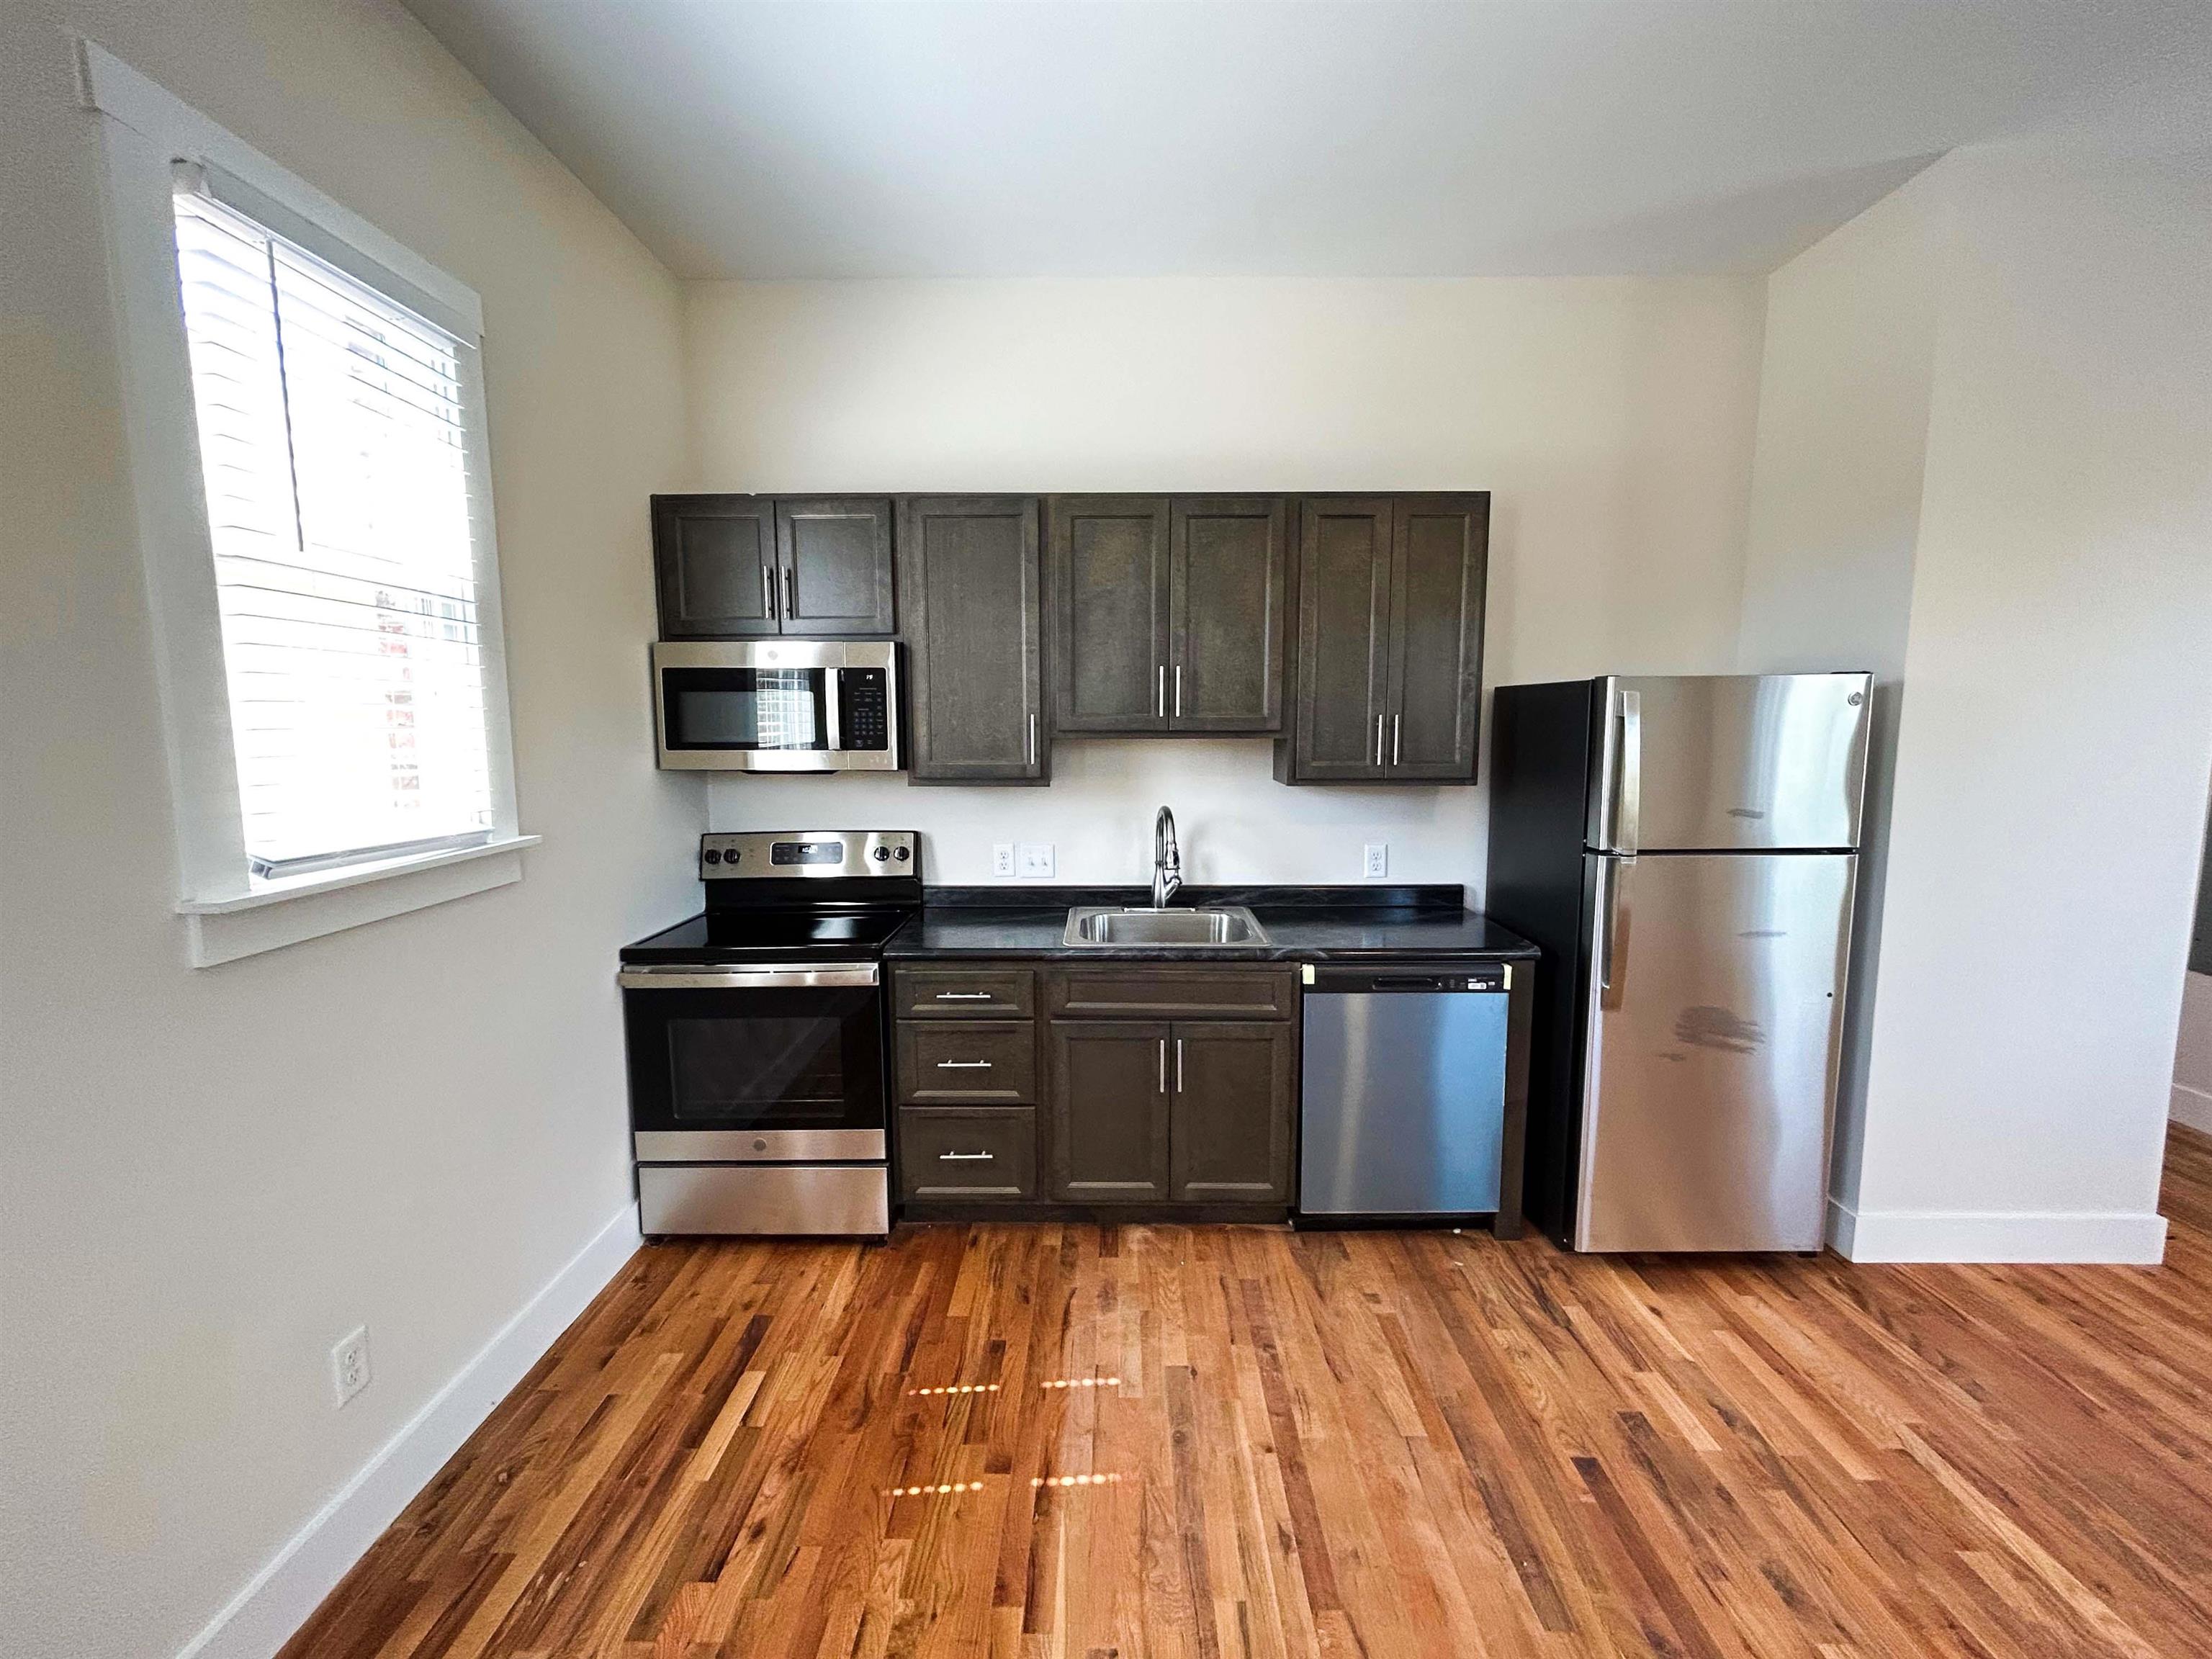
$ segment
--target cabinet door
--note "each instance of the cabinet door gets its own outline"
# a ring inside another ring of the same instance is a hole
[[[751,637],[778,633],[782,595],[777,578],[773,506],[765,499],[743,495],[655,495],[651,501],[661,637],[668,641]]]
[[[1064,1202],[1164,1202],[1169,1194],[1169,1024],[1160,1023],[1054,1021],[1050,1026],[1049,1105],[1052,1142],[1052,1196]]]
[[[781,594],[782,632],[805,635],[887,636],[895,631],[892,512],[888,498],[779,499],[775,504],[776,547]]]
[[[1049,780],[1043,714],[1037,505],[1029,497],[910,497],[899,503],[898,556],[908,658],[910,779],[915,781],[1041,783]]]
[[[1176,1023],[1170,1044],[1171,1195],[1175,1200],[1201,1202],[1285,1202],[1289,1196],[1293,1079],[1291,1030],[1283,1024]]]
[[[1401,497],[1395,504],[1390,588],[1389,738],[1385,763],[1389,777],[1473,782],[1475,775],[1480,696],[1489,496],[1475,495]]]
[[[1083,732],[1158,731],[1168,726],[1170,544],[1168,502],[1158,497],[1106,495],[1055,497],[1048,505],[1054,593],[1055,680],[1054,728]]]
[[[1388,639],[1390,604],[1392,509],[1389,498],[1323,499],[1302,502],[1298,569],[1298,657],[1291,781],[1381,778],[1388,685]]]
[[[1174,730],[1259,732],[1281,730],[1281,664],[1286,569],[1286,507],[1279,498],[1194,497],[1175,500],[1170,514],[1172,562],[1169,711]]]

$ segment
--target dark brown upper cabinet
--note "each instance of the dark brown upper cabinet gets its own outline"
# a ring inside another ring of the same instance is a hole
[[[651,506],[661,635],[664,640],[736,638],[776,635],[780,630],[780,585],[772,501],[744,495],[654,495]]]
[[[792,634],[841,636],[892,635],[896,628],[894,599],[893,514],[887,498],[791,498],[775,501],[777,552],[784,592],[783,632]]]
[[[910,782],[1042,784],[1049,781],[1048,733],[1045,731],[1038,506],[1032,497],[917,496],[900,500],[897,543],[907,655]]]
[[[893,513],[890,499],[878,497],[775,498],[740,495],[663,495],[652,498],[662,638],[668,640],[744,638],[779,635],[833,637],[888,636],[896,631],[893,576]]]
[[[1062,496],[1048,502],[1054,592],[1054,726],[1060,731],[1097,732],[1164,731],[1168,726],[1167,680],[1170,645],[1170,512],[1166,498],[1133,496]]]
[[[1476,774],[1489,496],[1481,494],[1310,498],[1299,503],[1298,553],[1296,562],[1297,665],[1290,731],[1277,744],[1275,775],[1285,782],[1368,781],[1474,782]]]
[[[1283,636],[1287,581],[1287,507],[1275,497],[1056,496],[1048,508],[1053,580],[1056,730],[1090,732],[1269,732],[1281,730]]]

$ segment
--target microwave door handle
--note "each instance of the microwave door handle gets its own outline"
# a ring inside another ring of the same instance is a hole
[[[826,749],[834,754],[842,747],[841,710],[843,669],[829,667],[823,670],[823,691],[825,705]]]

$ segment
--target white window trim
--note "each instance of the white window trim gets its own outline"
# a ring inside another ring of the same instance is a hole
[[[109,262],[117,319],[131,477],[147,579],[176,835],[179,912],[187,921],[189,957],[195,967],[226,962],[520,880],[522,850],[540,840],[519,830],[481,359],[482,306],[477,295],[88,40],[80,40],[81,100],[101,118]],[[471,409],[469,466],[485,486],[471,494],[471,527],[493,812],[489,841],[275,880],[252,877],[244,842],[211,543],[207,519],[175,246],[172,164],[195,161],[240,180],[320,240],[317,252],[350,251],[409,285],[459,340],[465,401]]]

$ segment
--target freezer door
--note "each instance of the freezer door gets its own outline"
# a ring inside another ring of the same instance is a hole
[[[1769,854],[1592,858],[1588,860],[1592,936],[1575,1245],[1589,1251],[1778,1251],[1817,1249],[1822,1243],[1828,1158],[1856,855]]]
[[[1865,765],[1870,676],[1859,673],[1653,678],[1610,677],[1600,682],[1595,712],[1601,726],[1586,835],[1590,848],[1626,854],[1673,850],[1856,848]]]

